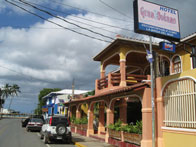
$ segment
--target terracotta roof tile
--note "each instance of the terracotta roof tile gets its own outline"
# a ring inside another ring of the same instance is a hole
[[[66,102],[65,104],[73,103],[77,102],[81,102],[89,100],[93,100],[93,99],[105,96],[108,96],[114,94],[118,94],[122,92],[127,92],[131,90],[138,89],[139,91],[139,88],[143,88],[143,86],[147,86],[146,87],[150,85],[146,83],[137,83],[139,84],[135,84],[131,86],[121,87],[119,89],[109,90],[105,92],[92,96],[86,97],[87,98],[77,99],[70,102]]]

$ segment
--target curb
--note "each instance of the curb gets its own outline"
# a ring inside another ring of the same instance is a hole
[[[88,147],[84,145],[79,143],[80,142],[75,142],[74,144],[78,147]]]

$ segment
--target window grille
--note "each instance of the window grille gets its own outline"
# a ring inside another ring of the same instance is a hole
[[[165,117],[165,121],[164,119],[165,126],[170,127],[189,128],[195,128],[196,130],[196,84],[193,80],[189,79],[184,79],[186,80],[182,80],[176,81],[168,85],[166,89],[163,94],[164,99]]]
[[[173,69],[174,73],[180,73],[181,71],[181,61],[179,56],[176,56],[173,60]]]

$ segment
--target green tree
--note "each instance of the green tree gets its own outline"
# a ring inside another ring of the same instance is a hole
[[[10,103],[8,109],[9,111],[12,103],[13,97],[18,96],[18,93],[21,93],[20,88],[17,84],[13,84],[9,89],[10,90],[10,94],[11,98]]]
[[[12,99],[13,97],[18,95],[19,92],[20,94],[20,88],[17,84],[13,84],[12,86],[7,83],[1,88],[0,95],[0,108],[2,108],[5,101],[8,97],[12,96],[11,99],[9,106],[10,107],[8,108],[9,110],[12,102]]]
[[[42,114],[42,108],[45,104],[46,106],[46,100],[42,98],[52,92],[60,91],[62,89],[56,88],[53,89],[49,88],[45,88],[41,90],[38,97],[38,103],[37,107],[34,112],[36,114],[40,114],[38,115]]]

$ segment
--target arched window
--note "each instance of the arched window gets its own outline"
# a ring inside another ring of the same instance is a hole
[[[173,61],[173,73],[180,73],[181,71],[181,61],[179,56],[176,56],[174,57],[172,63]]]
[[[166,76],[170,75],[170,63],[168,59],[164,57],[160,57],[159,64],[159,68],[161,69],[159,69],[161,76]]]
[[[165,114],[165,118],[164,122],[166,127],[188,128],[192,128],[196,129],[196,83],[191,79],[182,79],[184,80],[179,80],[168,84],[163,93],[164,102]]]

